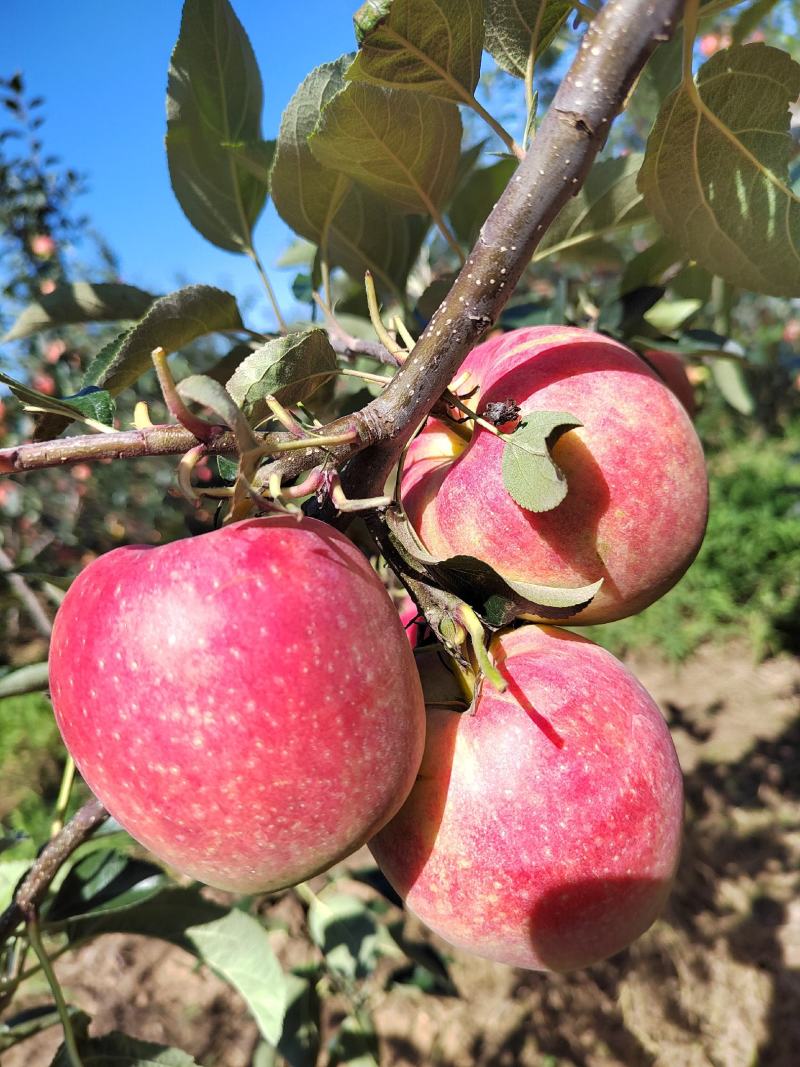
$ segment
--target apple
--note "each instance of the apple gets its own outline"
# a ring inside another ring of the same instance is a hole
[[[425,720],[423,697],[413,655],[395,607],[367,560],[343,535],[314,519],[280,516],[242,521],[197,537],[157,547],[121,547],[90,563],[70,587],[55,620],[50,659],[51,691],[56,718],[66,744],[89,787],[130,834],[168,864],[211,885],[241,892],[272,890],[301,881],[357,849],[395,813],[412,786],[423,752]]]
[[[569,412],[584,424],[560,436],[551,454],[568,481],[567,497],[554,509],[536,514],[517,504],[504,485],[501,466],[508,433],[494,434],[477,424],[468,443],[436,419],[430,420],[408,451],[402,483],[404,509],[429,551],[441,557],[464,554],[483,560],[509,581],[575,588],[604,579],[595,599],[569,622],[602,623],[637,613],[668,591],[687,569],[701,545],[707,518],[707,483],[702,448],[687,413],[663,380],[636,355],[615,340],[580,329],[554,326],[519,329],[477,347],[466,360],[455,384],[468,405],[482,415],[490,404],[511,400],[520,406],[522,418],[537,410]]]
[[[621,950],[652,925],[665,903],[679,859],[682,818],[682,779],[671,737],[656,705],[640,683],[608,651],[568,631],[528,624],[494,639],[489,649],[509,687],[502,694],[484,682],[470,710],[461,714],[436,703],[429,690],[425,665],[420,667],[429,704],[426,748],[417,781],[402,809],[369,844],[377,863],[410,910],[451,945],[519,968],[564,971],[587,966]],[[431,685],[441,687],[437,673]]]
[[[687,374],[686,365],[682,359],[674,353],[661,350],[647,350],[644,354],[647,361],[653,365],[666,384],[680,400],[690,417],[694,417],[696,410],[694,388]]]

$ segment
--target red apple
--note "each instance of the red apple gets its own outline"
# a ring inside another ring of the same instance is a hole
[[[462,714],[436,706],[429,707],[427,745],[416,784],[402,809],[369,845],[379,865],[412,912],[449,943],[485,957],[519,967],[561,971],[587,966],[622,949],[652,925],[667,897],[679,856],[682,815],[682,778],[671,738],[656,705],[638,681],[608,652],[582,637],[554,628],[526,625],[494,640],[490,650],[509,685],[503,694],[484,684],[472,709]]]
[[[424,738],[424,704],[412,652],[393,603],[363,555],[344,536],[314,519],[277,516],[239,522],[211,533],[159,547],[125,547],[107,553],[84,570],[70,588],[55,620],[50,663],[51,692],[58,725],[83,777],[114,817],[138,840],[168,864],[212,885],[242,892],[271,890],[303,880],[357,849],[396,812],[411,787],[420,762]]]
[[[517,330],[475,349],[463,364],[459,388],[472,394],[468,402],[480,415],[491,402],[515,401],[525,416],[536,410],[571,412],[584,425],[561,436],[552,455],[567,478],[568,496],[553,510],[535,513],[517,504],[504,485],[501,469],[505,440],[478,425],[468,443],[433,419],[409,448],[402,485],[403,502],[409,517],[430,551],[442,557],[464,553],[482,559],[508,580],[574,588],[604,579],[595,601],[569,621],[580,623],[606,622],[636,613],[665,593],[684,573],[700,547],[707,519],[707,485],[702,449],[687,413],[664,382],[635,353],[606,337],[570,327],[536,327]]]
[[[679,356],[671,352],[659,350],[647,350],[644,357],[652,364],[668,386],[681,402],[691,418],[695,416],[696,406],[694,388],[687,374],[686,365]]]

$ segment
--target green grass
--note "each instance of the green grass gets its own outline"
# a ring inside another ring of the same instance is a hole
[[[708,530],[698,558],[679,584],[660,600],[638,616],[608,625],[584,628],[580,631],[618,655],[629,649],[651,647],[673,660],[683,659],[704,642],[743,637],[750,641],[758,658],[785,649],[796,649],[800,643],[800,433],[785,438],[743,442],[729,447],[710,459],[710,512]]]

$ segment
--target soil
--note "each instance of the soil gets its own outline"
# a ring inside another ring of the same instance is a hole
[[[746,644],[705,648],[678,669],[651,655],[636,655],[629,663],[659,702],[670,725],[686,776],[687,822],[684,852],[676,887],[664,917],[631,948],[610,961],[573,975],[558,976],[516,971],[437,946],[448,955],[459,997],[424,994],[409,985],[374,990],[371,1005],[379,1037],[381,1067],[751,1067],[798,1067],[800,1051],[800,662],[786,655],[756,665]],[[238,996],[181,950],[142,938],[115,935],[102,938],[58,962],[57,970],[70,998],[93,1017],[91,1032],[98,1035],[114,1029],[188,1050],[206,1067],[250,1067],[259,1042],[255,1027]],[[4,1054],[2,1067],[47,1067],[60,1038],[56,1028]],[[296,943],[278,935],[283,953],[298,953]],[[327,1019],[335,1018],[336,1000],[329,1003]]]

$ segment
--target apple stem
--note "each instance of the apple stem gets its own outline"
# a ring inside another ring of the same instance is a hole
[[[189,410],[177,391],[177,386],[167,361],[167,354],[164,348],[159,346],[152,351],[151,355],[165,403],[168,409],[180,424],[202,442],[207,443],[219,433],[220,428],[195,415]]]
[[[464,626],[471,640],[471,644],[480,672],[497,691],[504,692],[507,688],[507,683],[491,660],[485,645],[485,634],[483,626],[473,609],[468,604],[462,604],[457,610],[457,618]]]

